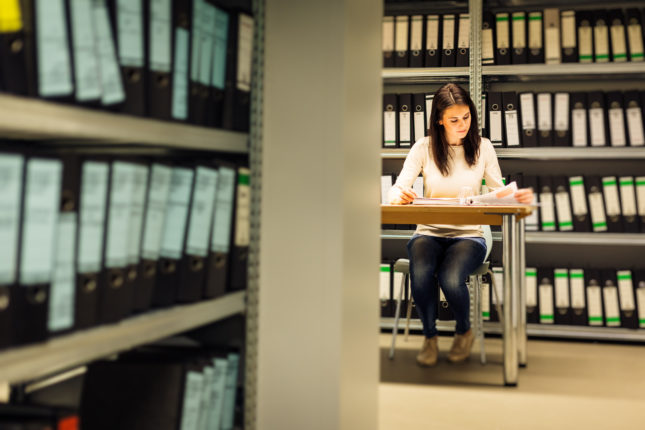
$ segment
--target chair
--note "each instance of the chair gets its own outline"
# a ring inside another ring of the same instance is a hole
[[[480,343],[480,361],[482,365],[486,363],[484,341],[483,322],[481,300],[481,282],[482,276],[489,272],[489,258],[493,243],[490,226],[484,225],[482,227],[487,250],[483,263],[474,271],[469,276],[469,290],[471,297],[471,306],[470,310],[471,322],[471,327]],[[395,346],[398,329],[402,299],[404,292],[407,292],[409,281],[409,260],[401,258],[396,261],[394,265],[394,271],[402,273],[403,275],[401,286],[395,312],[395,317],[392,335],[392,342],[389,355],[390,360],[394,357]],[[406,316],[405,339],[407,340],[409,332],[409,324],[411,315],[412,303],[411,294],[407,309]]]

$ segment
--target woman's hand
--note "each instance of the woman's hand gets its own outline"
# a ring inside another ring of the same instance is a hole
[[[514,194],[514,198],[520,203],[527,204],[529,204],[533,202],[534,195],[532,189],[530,188],[521,188],[523,189],[518,189],[518,191]]]
[[[400,205],[405,204],[411,203],[414,199],[418,197],[415,192],[411,189],[401,189],[395,186],[392,190],[393,196],[391,200],[390,199],[390,204]]]

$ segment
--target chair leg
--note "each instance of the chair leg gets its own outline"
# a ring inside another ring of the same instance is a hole
[[[392,342],[389,354],[389,359],[393,359],[394,355],[396,338],[398,331],[398,325],[400,317],[401,306],[403,293],[406,283],[406,276],[403,276],[401,288],[400,289],[395,312],[395,317],[393,329],[392,334]]]
[[[477,315],[478,326],[479,332],[478,334],[480,343],[480,361],[482,365],[486,364],[485,342],[483,325],[483,321],[481,299],[481,276],[476,276],[476,285],[475,283],[476,290],[476,294],[478,302]]]

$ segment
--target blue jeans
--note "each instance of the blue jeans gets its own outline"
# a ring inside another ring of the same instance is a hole
[[[456,238],[438,237],[418,234],[412,237],[407,246],[410,263],[411,292],[416,304],[423,326],[423,333],[428,338],[437,335],[436,323],[438,307],[438,282],[456,318],[456,333],[462,334],[470,329],[470,299],[466,281],[468,277],[484,260],[486,253],[485,239],[479,237],[467,238]]]

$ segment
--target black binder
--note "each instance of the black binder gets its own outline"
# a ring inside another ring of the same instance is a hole
[[[250,101],[251,83],[254,18],[243,12],[236,13],[232,12],[230,16],[227,55],[226,93],[224,102],[223,123],[223,128],[237,131],[248,132],[250,127]]]
[[[554,198],[556,207],[558,231],[574,231],[573,218],[569,188],[569,179],[565,176],[554,176],[553,179]]]
[[[237,183],[235,201],[235,214],[232,231],[233,235],[231,250],[231,257],[229,267],[230,291],[245,290],[247,285],[248,250],[250,239],[250,170],[246,167],[238,167],[237,174]]]
[[[548,8],[543,11],[544,27],[544,41],[545,63],[548,64],[557,64],[561,63],[561,53],[562,47],[561,43],[560,20],[560,11],[555,8]]]
[[[533,92],[519,93],[521,121],[522,127],[521,139],[523,147],[537,147],[537,133],[534,96]]]
[[[413,134],[412,109],[412,94],[398,94],[398,147],[411,147]]]
[[[600,271],[601,281],[602,279],[603,299],[603,305],[605,324],[608,327],[619,327],[622,325],[621,321],[620,302],[615,270],[608,269]]]
[[[437,281],[437,293],[439,297],[437,301],[438,305],[437,319],[443,321],[447,321],[454,320],[455,318],[454,314],[450,305],[443,293],[440,286]]]
[[[15,15],[22,16],[21,20],[13,21],[13,26],[9,25],[0,32],[0,66],[1,86],[2,90],[14,94],[36,96],[36,68],[34,62],[34,35],[33,23],[30,19],[30,13],[31,3],[15,2],[14,7],[18,9]]]
[[[541,231],[556,231],[556,218],[554,196],[554,191],[552,178],[548,176],[540,176],[538,179],[539,190],[540,214],[540,221]]]
[[[398,146],[398,129],[397,125],[398,121],[398,99],[396,94],[383,94],[383,142],[382,146],[385,148],[394,148]]]
[[[440,65],[441,57],[441,47],[440,43],[441,27],[440,15],[426,15],[426,38],[424,62],[425,67],[437,67]]]
[[[569,325],[571,322],[571,313],[572,315],[568,269],[555,268],[553,272],[554,282],[555,303],[554,322],[555,324],[564,325]]]
[[[501,147],[504,143],[504,122],[502,118],[502,92],[488,92],[487,95],[489,107],[488,113],[489,117],[488,123],[489,127],[489,134],[492,145],[496,147]]]
[[[618,179],[620,195],[621,209],[624,233],[636,233],[640,232],[637,199],[636,200],[634,176],[620,176]]]
[[[457,23],[455,14],[444,14],[442,17],[442,36],[441,67],[450,67],[456,65],[456,49]]]
[[[628,49],[625,31],[625,18],[622,9],[612,9],[608,11],[610,31],[611,49],[611,62],[626,62],[628,59]]]
[[[524,64],[528,62],[527,35],[527,25],[526,12],[512,12],[512,40],[511,63],[514,64]]]
[[[556,92],[554,95],[554,146],[570,146],[570,139],[571,135],[570,128],[570,95],[566,92]]]
[[[410,17],[410,35],[409,58],[409,66],[417,68],[419,67],[423,67],[424,62],[423,39],[424,15],[414,15]]]
[[[531,323],[535,324],[539,323],[538,286],[537,269],[535,268],[527,267],[525,271],[526,293],[526,311],[527,315],[526,319],[527,323]]]
[[[93,12],[92,7],[86,7],[90,4],[71,0],[66,0],[69,11],[68,29],[71,41],[71,57],[74,68],[75,84],[75,100],[77,104],[97,107],[100,103],[102,92],[101,80],[99,68],[99,59],[96,42],[96,30],[93,24]]]
[[[382,35],[382,43],[383,63],[383,67],[394,67],[394,34],[394,16],[383,16]]]
[[[609,17],[606,10],[597,10],[593,12],[594,15],[593,20],[594,32],[593,36],[594,52],[594,62],[609,62],[610,58],[609,24]]]
[[[590,232],[591,230],[589,210],[587,203],[586,190],[583,176],[572,176],[568,178],[568,181],[571,199],[573,224],[574,231],[585,232]]]
[[[425,106],[425,93],[416,93],[412,94],[413,118],[412,120],[413,124],[412,128],[413,132],[413,141],[415,142],[422,138],[426,135],[428,130],[426,117]],[[427,113],[428,118],[431,113]]]
[[[226,84],[226,74],[228,49],[228,29],[230,18],[229,13],[218,7],[214,7],[215,19],[215,27],[213,31],[214,41],[214,46],[212,74],[209,91],[209,100],[206,107],[206,124],[210,126],[220,128],[223,124],[224,105]]]
[[[483,11],[482,34],[482,42],[481,46],[482,52],[482,65],[491,65],[495,64],[495,27],[496,23],[495,19],[495,15],[488,11]]]
[[[585,92],[571,92],[570,97],[571,125],[571,142],[573,147],[585,147],[589,145],[588,125],[587,116],[588,116],[587,109],[587,97]]]
[[[619,270],[615,272],[616,276],[619,293],[620,313],[621,326],[625,328],[633,328],[635,329],[639,327],[639,323],[633,279],[631,270]]]
[[[396,52],[394,62],[395,67],[409,67],[409,16],[403,15],[395,16],[395,50]]]
[[[538,137],[538,142],[539,146],[553,146],[553,116],[552,93],[537,93],[537,98]]]
[[[544,63],[545,60],[544,55],[543,21],[543,16],[542,11],[532,11],[528,13],[529,17],[528,32],[528,63]]]
[[[593,232],[603,232],[608,231],[607,219],[604,202],[602,184],[599,176],[585,176],[585,182],[591,222]]]
[[[538,269],[538,296],[540,324],[554,324],[555,314],[555,302],[554,297],[555,295],[553,279],[553,270],[548,268],[541,268]]]
[[[456,57],[456,67],[466,67],[469,65],[470,29],[470,19],[469,14],[461,13],[463,14],[459,14],[459,18]]]
[[[578,61],[578,51],[576,19],[576,12],[573,10],[561,10],[560,13],[561,35],[561,57],[563,63],[574,63]]]
[[[625,120],[623,98],[622,92],[618,91],[610,91],[605,94],[607,105],[610,142],[610,146],[618,146],[622,147],[627,145],[627,139],[625,131]]]
[[[645,209],[644,211],[645,204],[643,204],[645,201],[645,176],[636,176],[635,179],[635,183],[637,196],[638,216],[640,220],[640,232],[645,234]]]
[[[643,24],[641,12],[635,8],[628,8],[626,11],[626,24],[628,27],[628,36],[629,60],[635,62],[640,62],[644,61],[643,50],[644,43],[643,38]]]
[[[505,146],[510,147],[518,147],[521,145],[520,134],[520,130],[518,110],[517,96],[515,92],[502,92],[502,102],[504,114],[504,124]]]
[[[92,2],[93,16],[93,24],[95,27],[95,34],[97,42],[97,51],[99,56],[100,72],[102,92],[101,97],[101,103],[104,108],[119,110],[126,99],[126,94],[120,68],[119,61],[116,49],[114,33],[111,26],[109,12],[106,0],[96,0]]]
[[[587,305],[588,325],[591,326],[603,326],[604,324],[603,299],[602,288],[602,283],[599,270],[593,269],[585,270],[585,281]]]
[[[623,93],[625,112],[626,110],[627,131],[629,143],[630,146],[645,146],[645,129],[643,123],[642,105],[638,91],[626,91]]]
[[[571,325],[586,325],[588,320],[587,317],[587,310],[586,301],[584,271],[583,269],[569,269],[569,284],[571,296]]]
[[[210,57],[212,50],[208,49],[208,43],[209,41],[208,32],[203,30],[203,21],[209,22],[204,10],[207,2],[199,1],[186,1],[184,9],[189,9],[190,23],[189,89],[188,104],[188,119],[191,123],[198,124],[205,124],[206,120],[206,105],[208,98],[208,81],[209,75],[206,71],[202,71],[202,61],[204,68],[210,67]]]
[[[608,127],[606,122],[607,118],[605,111],[605,101],[603,92],[599,91],[595,91],[587,94],[588,107],[589,111],[589,130],[590,134],[589,139],[591,146],[606,146],[608,141],[607,134]]]
[[[511,64],[511,45],[510,32],[509,13],[506,12],[502,13],[497,13],[495,17],[496,22],[495,33],[495,64],[500,65],[506,65]]]
[[[608,232],[624,232],[618,187],[617,178],[614,176],[601,177],[603,192],[603,196],[605,204],[605,212],[607,219]]]
[[[576,11],[576,17],[578,48],[578,61],[581,63],[592,63],[594,60],[593,37],[594,25],[594,13],[591,11]]]
[[[171,115],[174,120],[185,121],[189,119],[190,104],[192,99],[190,93],[192,89],[190,76],[191,56],[191,29],[190,24],[192,20],[190,2],[186,1],[173,1],[173,42],[171,96]]]
[[[639,322],[639,328],[645,328],[645,270],[641,269],[637,269],[633,271],[633,279],[637,301],[638,318]]]
[[[144,28],[148,29],[145,39],[147,41],[146,54],[147,65],[144,80],[147,112],[150,117],[167,120],[171,119],[172,74],[173,70],[172,64],[173,54],[173,37],[174,25],[172,1],[164,2],[146,1],[143,8],[148,12],[144,14],[145,24]]]

